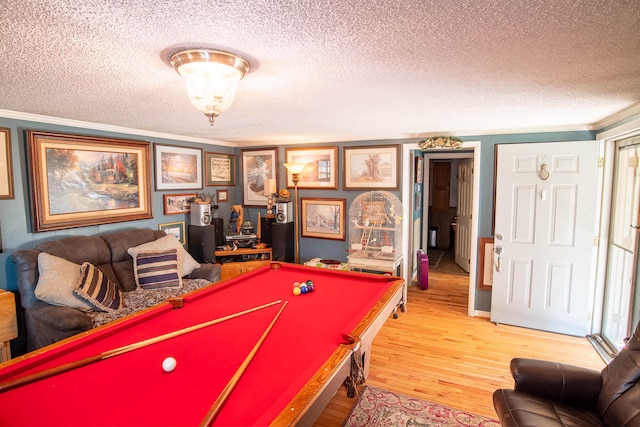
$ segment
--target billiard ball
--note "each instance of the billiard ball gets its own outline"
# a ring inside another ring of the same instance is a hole
[[[300,287],[294,287],[293,290],[293,295],[297,296],[301,294],[301,290]]]
[[[302,283],[304,284],[301,284],[300,289],[301,293],[304,294],[308,292],[308,288],[306,284]]]
[[[176,359],[173,357],[168,357],[163,360],[162,364],[162,368],[165,372],[169,372],[173,371],[176,367],[177,363]]]

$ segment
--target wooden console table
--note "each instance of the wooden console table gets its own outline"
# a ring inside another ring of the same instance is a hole
[[[221,280],[229,279],[243,273],[254,270],[258,268],[269,264],[272,259],[272,247],[262,249],[237,249],[233,251],[229,251],[215,250],[216,262],[221,265]],[[232,261],[222,262],[223,259],[232,259]]]

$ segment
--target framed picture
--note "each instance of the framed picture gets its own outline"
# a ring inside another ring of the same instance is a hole
[[[10,139],[10,129],[4,128],[0,128],[0,199],[14,199],[14,191],[12,167],[11,142]]]
[[[178,190],[203,189],[202,172],[202,150],[198,149],[167,145],[154,144],[155,152],[155,190]]]
[[[267,206],[267,199],[268,195],[264,185],[266,179],[274,179],[278,181],[277,173],[278,169],[277,152],[277,148],[265,148],[263,149],[246,149],[241,151],[242,161],[243,206]]]
[[[290,148],[286,149],[286,162],[293,162],[308,163],[300,175],[300,180],[298,184],[298,188],[322,189],[337,189],[338,147],[318,147],[316,148]],[[294,186],[291,174],[287,172],[287,187],[293,188]]]
[[[185,214],[190,213],[190,200],[194,199],[197,195],[197,193],[189,193],[185,194],[169,194],[163,195],[164,205],[164,215]]]
[[[385,145],[381,146],[343,147],[344,169],[344,190],[367,190],[378,189],[397,190],[399,187],[399,166],[400,162],[399,151],[399,145]]]
[[[186,245],[185,232],[185,221],[178,221],[180,222],[175,222],[160,224],[158,225],[158,229],[165,232],[166,234],[173,235],[182,245]]]
[[[302,220],[301,233],[302,237],[308,237],[339,240],[345,240],[346,210],[346,199],[318,198],[301,198],[301,216]]]
[[[420,184],[422,184],[424,180],[424,157],[420,156],[419,156],[415,158],[415,183]]]
[[[493,282],[493,260],[494,238],[479,238],[478,267],[478,274],[477,285],[478,289],[491,290]]]
[[[210,152],[205,152],[205,177],[207,186],[231,186],[235,185],[235,155],[229,154],[214,153]]]
[[[146,142],[35,131],[28,130],[27,137],[33,219],[33,228],[36,232],[152,218],[150,171],[150,143]]]
[[[228,194],[228,190],[224,189],[226,190],[219,189],[218,191],[217,189],[217,202],[220,203],[228,202],[229,198]]]

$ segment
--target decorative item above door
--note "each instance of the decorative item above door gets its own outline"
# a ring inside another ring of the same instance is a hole
[[[421,150],[436,149],[461,149],[463,144],[462,140],[458,138],[450,136],[435,136],[418,141],[418,145]]]

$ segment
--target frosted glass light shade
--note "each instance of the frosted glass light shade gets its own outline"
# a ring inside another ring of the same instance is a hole
[[[205,114],[213,125],[214,118],[229,108],[234,101],[237,83],[249,71],[249,65],[246,60],[230,53],[220,51],[203,49],[198,49],[179,52],[171,56],[170,61],[176,70],[185,80],[188,97],[194,107]]]
[[[303,171],[307,164],[308,163],[284,163],[284,165],[290,173],[295,174],[299,174]]]

